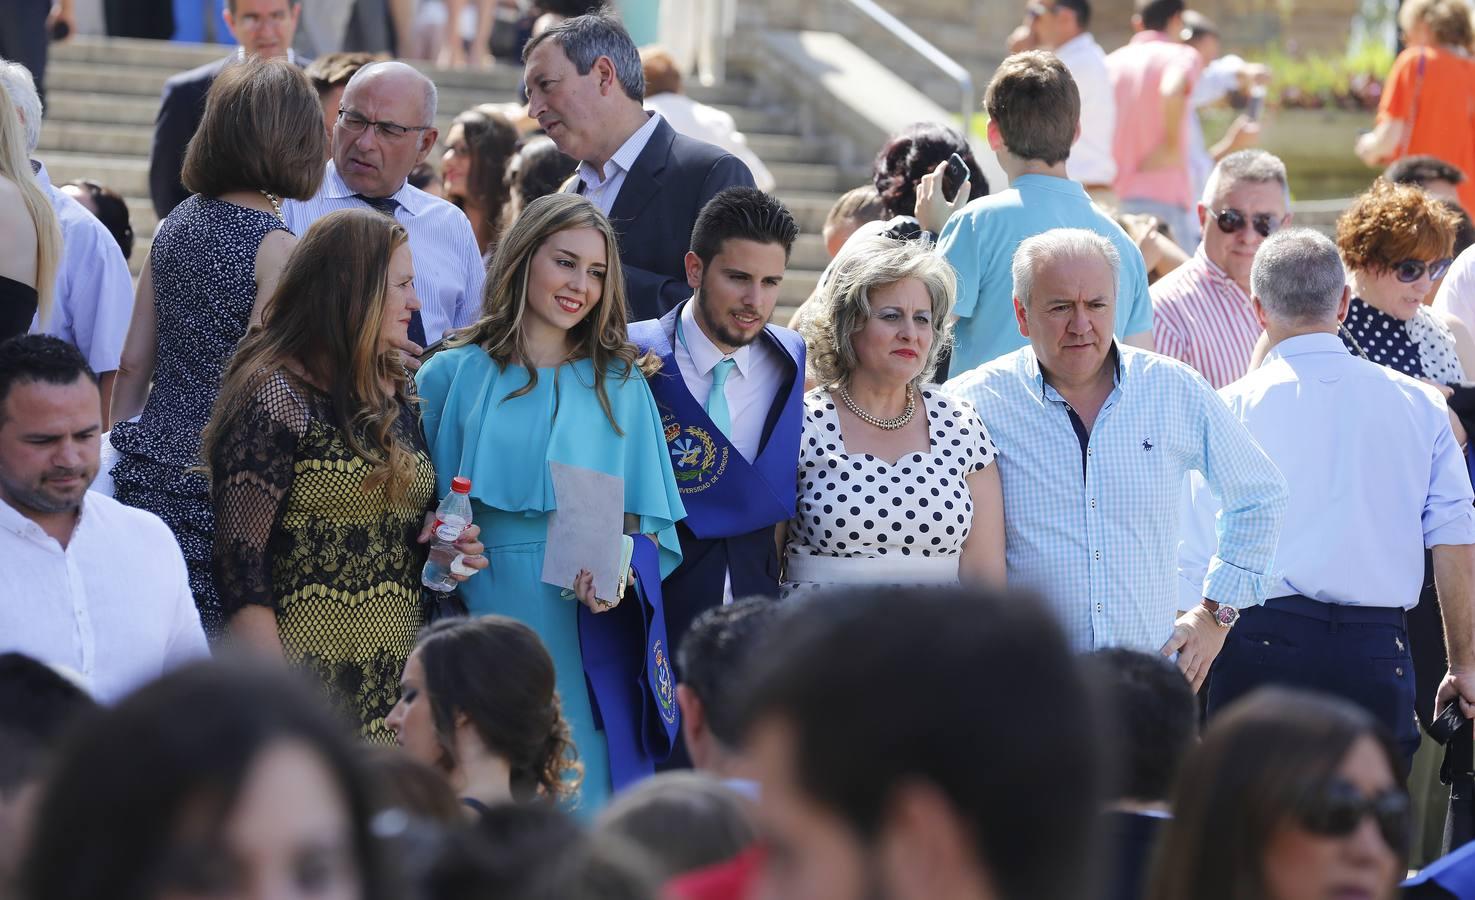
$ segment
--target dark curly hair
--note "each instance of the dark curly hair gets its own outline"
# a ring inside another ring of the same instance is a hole
[[[441,767],[448,770],[455,765],[454,742],[456,716],[465,715],[486,747],[509,761],[513,797],[521,802],[541,796],[557,800],[574,795],[582,774],[569,724],[562,715],[553,660],[540,639],[527,625],[505,616],[489,615],[473,619],[461,618],[436,622],[422,631],[416,649],[422,667],[434,725],[442,753]]]
[[[908,126],[891,139],[878,154],[873,165],[873,181],[885,211],[884,218],[914,214],[916,203],[916,184],[956,151],[968,166],[972,197],[981,197],[989,192],[988,183],[963,135],[956,129],[936,123],[923,122]],[[944,178],[944,190],[950,197],[959,187],[951,178]]]
[[[508,165],[517,150],[518,134],[516,129],[504,115],[488,104],[466,110],[455,117],[450,127],[460,126],[470,160],[467,183],[464,187],[467,196],[452,196],[450,200],[464,209],[468,200],[474,200],[484,221],[487,244],[494,247],[504,228],[504,211],[511,194],[511,184],[507,175]],[[485,252],[486,246],[478,248]]]
[[[1384,272],[1406,259],[1432,260],[1451,256],[1460,217],[1446,205],[1416,186],[1392,183],[1380,176],[1367,191],[1357,197],[1336,223],[1336,244],[1348,271]]]

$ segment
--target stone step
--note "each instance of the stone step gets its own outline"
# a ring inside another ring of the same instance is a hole
[[[46,113],[47,118],[64,122],[115,125],[153,126],[159,103],[159,97],[127,97],[61,92],[49,89]]]
[[[104,154],[111,156],[147,158],[151,150],[152,128],[148,126],[103,124],[62,120],[48,117],[44,123],[39,145],[40,156],[45,159],[53,152]]]
[[[796,135],[766,134],[745,134],[749,147],[766,163],[793,162],[824,162],[833,157],[833,152],[829,142],[822,138],[809,138]]]

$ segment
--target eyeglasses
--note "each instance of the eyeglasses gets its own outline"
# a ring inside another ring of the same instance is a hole
[[[1445,258],[1426,263],[1421,260],[1409,258],[1395,264],[1390,268],[1400,282],[1409,284],[1417,282],[1427,273],[1431,281],[1436,281],[1444,276],[1454,261],[1452,258]]]
[[[1249,223],[1261,237],[1267,237],[1283,224],[1286,217],[1266,213],[1256,214],[1248,220],[1243,212],[1232,208],[1217,212],[1211,209],[1207,211],[1213,216],[1220,231],[1226,234],[1236,234]]]
[[[1034,19],[1050,14],[1055,10],[1041,2],[1031,2],[1026,6],[1026,11],[1029,18]]]
[[[355,134],[359,134],[372,125],[379,137],[389,139],[399,139],[411,132],[425,132],[432,126],[404,126],[393,122],[369,120],[358,113],[340,108],[337,117],[339,124],[349,132]]]
[[[1309,832],[1328,837],[1344,837],[1354,833],[1366,816],[1372,816],[1384,841],[1392,849],[1401,852],[1407,847],[1410,828],[1410,800],[1405,792],[1391,788],[1370,798],[1365,796],[1354,786],[1342,778],[1331,778],[1318,790],[1311,791],[1302,797],[1296,809],[1298,821]]]

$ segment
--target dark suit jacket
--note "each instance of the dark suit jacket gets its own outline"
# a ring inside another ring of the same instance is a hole
[[[156,122],[150,157],[150,192],[157,217],[161,220],[176,206],[190,195],[179,179],[187,145],[201,122],[206,96],[215,78],[223,68],[237,58],[235,54],[174,76],[166,81]]]
[[[715,194],[731,186],[756,186],[751,173],[743,162],[719,147],[678,134],[662,119],[621,186],[609,216],[619,238],[628,296],[629,321],[659,318],[691,294],[685,277],[684,256],[690,248],[691,233],[698,213]],[[583,194],[582,180],[575,189]]]
[[[151,198],[157,216],[161,221],[176,206],[190,195],[179,180],[187,145],[202,121],[206,97],[215,78],[225,66],[239,58],[235,53],[227,57],[168,78],[164,86],[151,149],[149,178]],[[298,55],[294,61],[300,66],[309,61]]]

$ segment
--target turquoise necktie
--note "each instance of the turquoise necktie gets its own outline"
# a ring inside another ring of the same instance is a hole
[[[730,437],[731,427],[730,413],[725,392],[725,383],[736,364],[732,358],[724,358],[718,362],[712,371],[712,383],[705,407],[708,416],[724,436]]]

